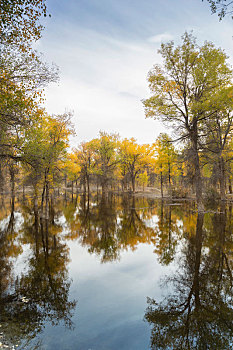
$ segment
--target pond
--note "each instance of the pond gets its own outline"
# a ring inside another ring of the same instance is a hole
[[[219,207],[210,209],[204,214],[197,215],[194,202],[188,201],[173,202],[140,197],[110,195],[102,198],[94,194],[89,198],[83,195],[55,197],[50,204],[47,220],[40,216],[38,209],[30,196],[17,198],[13,201],[5,197],[0,200],[0,348],[31,350],[37,349],[52,350],[120,350],[173,349],[231,349],[233,336],[232,268],[233,264],[233,217],[231,204],[223,204]]]

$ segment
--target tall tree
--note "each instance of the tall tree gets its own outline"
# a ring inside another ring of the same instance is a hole
[[[232,133],[233,115],[231,109],[227,110],[227,109],[220,113],[216,113],[213,117],[211,121],[206,126],[206,130],[207,136],[204,141],[202,145],[203,152],[202,156],[205,160],[208,165],[208,167],[212,167],[213,174],[211,175],[219,182],[220,188],[220,195],[222,200],[225,200],[226,194],[227,161],[228,163],[231,159],[231,147],[230,142],[232,139]],[[232,94],[229,94],[229,97],[232,101]],[[225,104],[229,106],[229,102]]]
[[[224,51],[219,48],[215,48],[212,42],[205,42],[203,46],[198,46],[194,37],[186,32],[182,37],[182,44],[176,47],[173,41],[161,45],[159,52],[162,56],[163,60],[163,67],[157,65],[149,72],[148,81],[153,96],[144,101],[146,116],[161,119],[166,123],[172,125],[174,129],[180,137],[181,140],[188,140],[191,149],[192,161],[195,171],[195,185],[198,212],[204,211],[202,189],[202,183],[200,162],[199,158],[200,142],[200,138],[203,137],[202,131],[203,125],[209,122],[215,114],[224,108],[226,91],[232,90],[232,71],[227,62],[227,57]]]
[[[12,156],[13,157],[19,145],[19,139],[23,134],[25,130],[29,128],[35,115],[38,114],[38,104],[42,102],[42,89],[48,82],[57,80],[57,72],[56,68],[50,69],[47,64],[42,63],[41,59],[33,53],[29,54],[24,53],[19,55],[17,51],[11,51],[8,47],[2,51],[0,57],[0,158]]]

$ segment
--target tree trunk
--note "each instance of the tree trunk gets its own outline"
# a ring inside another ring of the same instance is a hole
[[[163,192],[163,175],[161,170],[160,175],[160,180],[161,194],[162,199],[164,195]]]
[[[103,177],[101,181],[102,192],[102,196],[105,197],[107,192],[107,183],[105,179]]]
[[[41,199],[41,213],[43,213],[43,209],[44,201],[46,186],[47,179],[47,175],[45,172],[44,183]]]
[[[11,188],[11,197],[14,198],[15,196],[15,174],[13,166],[11,166],[10,171]]]
[[[49,184],[47,180],[46,183],[46,208],[45,217],[48,221],[49,217]]]
[[[87,183],[88,197],[90,193],[90,177],[91,176],[87,175]]]
[[[65,190],[67,186],[67,175],[65,173],[65,179],[64,177],[65,183]]]
[[[170,163],[168,163],[168,173],[169,187],[169,195],[171,198],[171,191],[172,193],[171,188],[171,171],[170,167],[171,167]]]
[[[202,190],[202,181],[201,174],[199,157],[198,153],[197,134],[197,126],[195,126],[190,136],[191,136],[191,141],[193,157],[193,163],[195,171],[195,188],[196,196],[197,208],[198,212],[204,212],[204,208]]]
[[[72,202],[73,200],[73,193],[74,185],[74,181],[72,180],[71,184],[72,182]]]
[[[225,200],[226,198],[226,193],[225,188],[226,190],[225,172],[225,168],[224,161],[223,157],[220,157],[219,162],[219,176],[220,192],[220,196],[221,200]]]
[[[132,184],[132,190],[134,194],[135,192],[135,176],[132,176],[132,182],[131,180]]]
[[[4,179],[3,174],[1,161],[0,163],[0,194],[2,194],[4,189]]]
[[[23,183],[23,201],[25,198],[25,185]]]
[[[228,180],[229,184],[229,193],[232,194],[232,188],[231,179],[229,176]]]

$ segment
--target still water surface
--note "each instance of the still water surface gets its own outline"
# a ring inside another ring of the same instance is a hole
[[[89,199],[81,195],[72,199],[56,198],[51,206],[48,220],[42,219],[31,198],[19,198],[12,204],[8,198],[1,199],[0,224],[0,348],[31,350],[37,349],[52,350],[120,350],[173,349],[232,349],[233,327],[232,278],[233,254],[233,218],[231,205],[213,208],[203,215],[197,215],[194,202],[173,202],[131,197],[111,196],[104,198],[93,196]]]

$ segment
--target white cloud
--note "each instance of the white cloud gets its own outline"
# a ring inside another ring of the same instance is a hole
[[[60,40],[59,47],[55,44],[44,49],[49,54],[57,57],[56,61],[61,70],[61,80],[59,86],[50,86],[46,92],[47,99],[46,108],[51,113],[60,113],[66,109],[74,110],[74,116],[73,120],[77,131],[77,138],[78,142],[96,137],[99,130],[118,133],[123,137],[134,137],[141,143],[149,143],[154,141],[156,137],[163,129],[159,123],[152,120],[146,120],[141,100],[149,95],[147,79],[147,73],[154,63],[160,60],[153,47],[145,42],[136,42],[124,40],[116,40],[108,36],[88,31],[86,32],[82,30],[80,39],[80,32],[72,33],[79,45],[75,45],[72,35],[68,40]]]
[[[153,43],[160,43],[164,41],[168,41],[173,39],[173,35],[172,35],[168,33],[160,33],[162,34],[158,34],[154,36],[149,37],[147,40],[148,42]]]
[[[88,140],[97,136],[99,130],[104,130],[108,132],[117,132],[124,137],[136,137],[140,143],[152,142],[164,129],[161,123],[145,118],[141,100],[149,96],[147,77],[148,72],[155,63],[161,63],[161,57],[155,52],[162,41],[166,42],[173,39],[179,43],[180,37],[184,31],[190,28],[194,28],[194,35],[198,37],[198,41],[211,40],[223,47],[233,56],[232,49],[232,22],[225,21],[219,24],[217,19],[209,15],[209,7],[205,14],[195,0],[190,1],[188,7],[185,0],[181,0],[182,11],[177,7],[169,7],[172,13],[162,11],[163,1],[159,1],[160,12],[155,17],[153,10],[156,6],[154,1],[150,0],[151,6],[140,8],[135,6],[133,14],[129,11],[130,21],[126,23],[125,13],[126,9],[124,0],[117,2],[122,13],[115,16],[115,11],[111,22],[111,18],[105,14],[105,5],[100,13],[92,13],[91,19],[89,16],[94,8],[89,7],[82,13],[85,18],[77,20],[78,11],[73,18],[73,12],[65,15],[60,11],[58,17],[53,16],[48,28],[39,44],[38,49],[46,53],[47,60],[56,62],[60,68],[61,78],[59,86],[51,85],[46,92],[47,99],[46,106],[50,113],[61,113],[66,109],[74,111],[74,121],[77,131],[77,140]],[[63,4],[64,10],[68,8],[66,0],[62,0],[59,4]],[[183,10],[188,11],[189,16],[183,16]],[[86,0],[86,4],[90,4],[93,0]],[[145,9],[148,16],[142,16]],[[80,3],[73,0],[72,4]],[[171,5],[173,0],[167,0]],[[87,24],[83,19],[88,19]],[[99,4],[98,0],[94,2]]]

